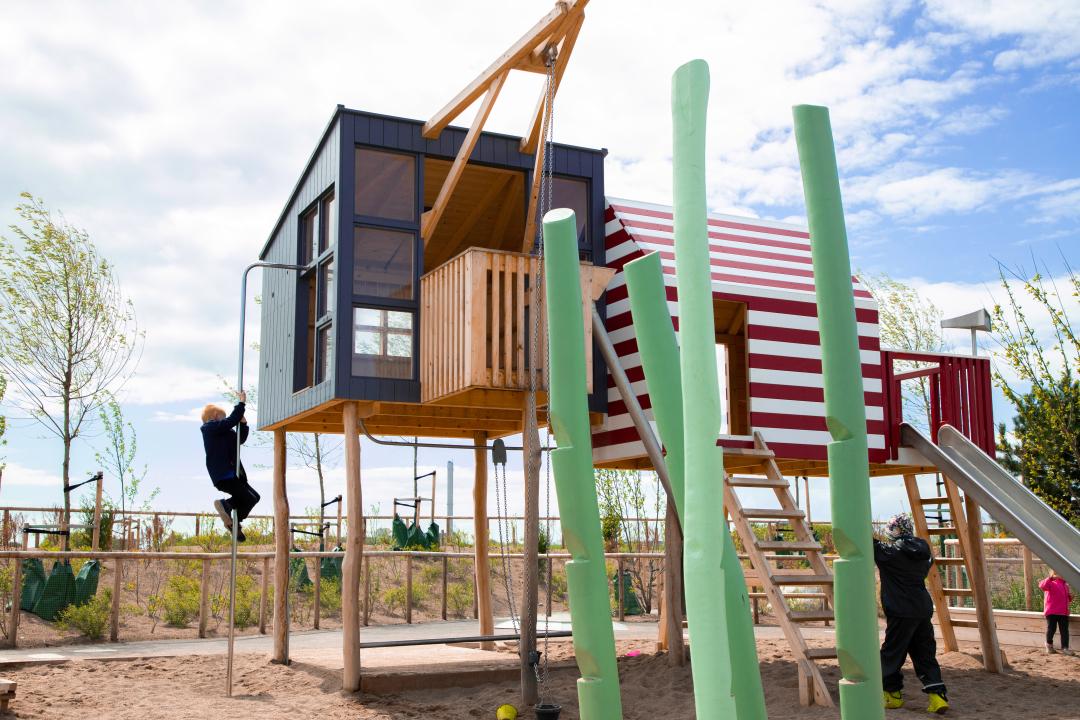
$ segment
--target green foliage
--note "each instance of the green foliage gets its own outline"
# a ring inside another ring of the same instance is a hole
[[[467,581],[459,582],[449,583],[447,587],[447,604],[448,614],[455,616],[465,616],[471,612],[474,594],[473,583]]]
[[[999,460],[1009,471],[1019,476],[1031,490],[1073,524],[1080,527],[1080,377],[1080,339],[1067,310],[1080,298],[1080,276],[1067,266],[1066,291],[1070,300],[1061,297],[1055,283],[1046,281],[1038,272],[1029,279],[1001,269],[1000,276],[1007,302],[995,305],[993,312],[995,330],[1005,365],[1019,380],[1012,384],[1000,367],[995,369],[993,378],[1016,410],[1011,437],[1003,424],[998,427]],[[1024,301],[1035,304],[1037,311],[1049,317],[1053,338],[1049,342],[1041,338],[1023,306]]]
[[[602,515],[601,522],[601,527],[603,539],[608,546],[617,546],[619,539],[622,519],[620,515],[612,513]]]
[[[147,465],[136,470],[137,437],[133,424],[125,421],[121,407],[115,398],[110,395],[108,401],[99,408],[99,419],[103,429],[106,447],[95,454],[96,460],[121,484],[121,510],[150,510],[152,502],[160,492],[160,488],[154,488],[141,504],[137,504],[140,485],[147,472]]]
[[[322,578],[320,584],[320,608],[326,613],[334,614],[340,612],[342,604],[341,589],[341,579],[336,579]]]
[[[92,548],[92,527],[94,520],[94,498],[89,496],[84,496],[80,501],[80,512],[79,524],[88,526],[88,528],[75,531],[71,533],[71,548]],[[108,551],[112,550],[114,521],[116,516],[116,506],[107,498],[103,496],[100,520],[101,527],[99,535],[99,550]]]
[[[944,352],[947,348],[940,326],[942,311],[911,286],[896,280],[886,274],[874,275],[860,274],[860,279],[875,297],[879,307],[879,329],[882,347],[900,350],[934,353]],[[905,420],[917,427],[928,429],[930,421],[930,400],[928,379],[924,377],[902,382],[902,400]],[[925,362],[897,361],[896,366],[898,373],[929,367]]]
[[[109,624],[112,597],[110,589],[106,588],[81,605],[70,605],[61,611],[57,620],[57,626],[64,630],[76,630],[88,638],[96,640],[101,638]]]
[[[254,578],[246,574],[238,574],[236,585],[236,597],[234,617],[235,627],[242,629],[253,626],[257,624],[261,593]],[[227,620],[228,604],[227,587],[225,592],[220,596],[221,610],[214,610],[214,615]]]
[[[552,580],[550,590],[553,601],[558,602],[565,602],[567,597],[568,588],[565,570],[553,570],[552,575]]]
[[[6,425],[7,421],[5,416],[0,413],[0,447],[3,447],[8,442],[4,438],[6,430]],[[7,381],[3,374],[0,374],[0,404],[3,401],[7,385]],[[0,478],[6,465],[5,464],[2,457],[0,457]]]
[[[194,619],[198,617],[200,602],[200,587],[197,579],[183,575],[175,575],[168,578],[160,602],[164,621],[169,625],[175,627],[185,627]]]
[[[474,538],[468,533],[464,531],[455,529],[447,535],[446,544],[449,547],[461,548],[468,547],[472,547],[474,543]]]
[[[12,589],[13,591],[13,571],[11,563],[3,563],[0,567],[0,609],[6,608],[13,600]],[[0,612],[0,632],[6,637],[8,632],[7,625],[7,621],[9,616],[7,612]]]
[[[381,600],[386,609],[388,615],[400,614],[404,617],[408,595],[406,585],[402,584],[387,589],[381,593]],[[423,606],[430,592],[428,587],[420,583],[414,583],[412,590],[412,604],[414,608]]]
[[[55,218],[42,201],[25,192],[15,210],[22,223],[10,226],[15,240],[0,237],[0,373],[15,385],[16,392],[9,402],[63,442],[61,483],[69,484],[71,443],[82,434],[85,421],[94,419],[97,409],[109,400],[111,391],[133,372],[141,342],[133,307],[122,293],[111,265],[101,256],[86,232]]]

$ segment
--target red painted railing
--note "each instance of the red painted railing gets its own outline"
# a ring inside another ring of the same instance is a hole
[[[904,422],[901,384],[904,380],[926,377],[929,383],[930,417],[932,438],[936,443],[938,430],[942,424],[952,425],[991,457],[995,457],[995,443],[992,405],[990,363],[987,358],[929,353],[882,350],[884,411],[887,424],[886,437],[886,448],[891,459],[897,459],[900,445],[900,424]],[[932,366],[905,372],[895,372],[894,361],[911,361]]]

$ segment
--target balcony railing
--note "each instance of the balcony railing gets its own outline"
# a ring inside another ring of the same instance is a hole
[[[929,417],[931,436],[936,443],[938,430],[942,424],[952,425],[991,457],[995,456],[994,426],[991,393],[990,359],[947,354],[882,350],[884,409],[887,424],[886,445],[890,458],[897,459],[900,445],[900,425],[911,418],[905,418],[902,391],[902,382],[925,377],[928,382]],[[893,364],[897,361],[929,366],[898,373]]]
[[[534,328],[531,300],[538,259],[532,255],[476,248],[471,248],[421,277],[420,371],[422,402],[448,401],[452,397],[475,390],[499,390],[520,391],[528,389],[530,372],[537,372],[536,387],[546,392],[546,377],[542,365],[547,352],[545,318],[541,311],[539,328]],[[610,270],[583,263],[581,267],[583,312],[589,389],[592,385],[591,304],[602,292],[611,276]],[[541,367],[529,369],[528,356],[534,333],[538,336]],[[463,399],[463,404],[487,404],[482,400]]]

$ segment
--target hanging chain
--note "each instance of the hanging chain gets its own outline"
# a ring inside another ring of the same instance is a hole
[[[514,634],[518,633],[517,615],[510,580],[510,565],[506,545],[506,538],[509,533],[509,527],[504,525],[508,511],[507,506],[506,469],[505,464],[501,465],[501,477],[499,464],[495,464],[495,477],[496,511],[498,515],[497,529],[499,538],[500,558],[503,580],[511,622]]]

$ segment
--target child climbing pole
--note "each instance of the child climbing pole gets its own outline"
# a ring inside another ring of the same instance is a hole
[[[201,429],[206,457],[206,466],[215,489],[229,495],[228,499],[214,501],[214,506],[226,528],[231,531],[232,527],[231,513],[234,509],[238,518],[236,532],[237,540],[242,542],[246,539],[239,525],[248,515],[261,498],[248,482],[243,465],[237,461],[238,444],[236,435],[239,431],[239,444],[245,443],[249,431],[245,416],[246,393],[240,391],[239,400],[227,418],[224,410],[213,404],[206,405],[202,413],[203,422]]]

